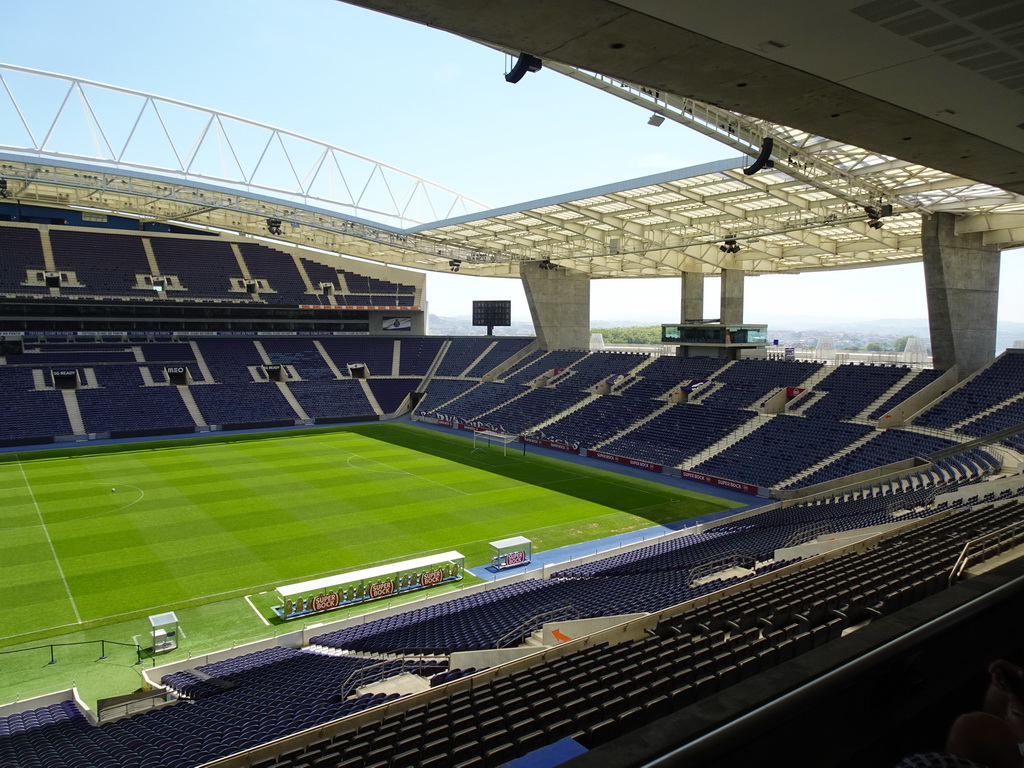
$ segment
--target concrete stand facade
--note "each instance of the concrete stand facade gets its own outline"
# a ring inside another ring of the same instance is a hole
[[[702,322],[704,318],[704,274],[695,272],[684,272],[682,276],[681,309],[681,322]]]
[[[542,262],[522,262],[520,266],[520,273],[539,344],[544,349],[588,349],[590,340],[590,282],[587,274]]]
[[[1000,262],[1000,251],[997,246],[983,245],[981,233],[957,235],[955,231],[956,216],[949,213],[938,213],[922,220],[922,247],[933,361],[934,368],[942,370],[956,369],[958,378],[963,379],[989,362],[995,356],[995,348]]]
[[[721,275],[721,289],[720,322],[724,324],[736,324],[743,323],[744,305],[744,270],[732,269],[723,269]]]

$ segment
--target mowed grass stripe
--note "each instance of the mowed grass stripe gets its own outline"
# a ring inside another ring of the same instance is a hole
[[[34,583],[29,587],[33,593],[27,598],[27,602],[43,601],[44,605],[53,605],[56,615],[64,615],[68,606],[75,622],[81,621],[80,613],[41,509],[21,461],[15,453],[15,460],[32,508],[35,512],[38,524],[28,529],[36,538],[44,540],[46,545],[45,552],[42,546],[36,547],[36,561],[41,567],[35,570],[37,574]],[[57,579],[50,576],[55,572]],[[15,611],[16,616],[21,611]]]
[[[488,541],[516,534],[528,535],[540,550],[721,509],[730,504],[655,484],[616,476],[538,456],[502,456],[499,448],[473,454],[465,441],[413,428],[377,425],[307,436],[286,436],[148,450],[134,446],[123,451],[26,462],[25,469],[50,527],[54,545],[85,622],[199,601],[453,548],[462,551],[471,566],[489,558]],[[13,558],[0,562],[0,573],[41,598],[0,616],[0,639],[70,623],[63,613],[39,609],[54,598],[53,557],[48,560],[21,501],[1,517],[18,535]],[[0,462],[0,488],[8,486],[11,466]]]

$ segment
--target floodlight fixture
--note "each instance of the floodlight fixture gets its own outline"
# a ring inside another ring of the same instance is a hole
[[[647,122],[650,126],[659,127],[663,124],[665,120],[665,116],[658,113],[653,113],[650,117]]]
[[[518,83],[527,73],[539,71],[542,67],[542,60],[525,52],[521,52],[512,70],[505,74],[505,79],[508,83],[513,84]]]
[[[268,218],[266,222],[269,234],[276,235],[283,235],[282,226],[283,222],[279,219],[273,218]]]
[[[730,238],[723,241],[723,244],[719,246],[720,251],[731,254],[739,253],[741,249],[737,242],[734,238]]]
[[[771,158],[774,145],[774,140],[770,137],[765,137],[762,142],[762,145],[758,156],[750,166],[743,169],[745,175],[752,175],[765,168],[774,168],[774,162]]]
[[[893,215],[893,207],[890,203],[876,207],[872,206],[865,206],[864,210],[868,217],[868,227],[875,229],[881,229],[885,224],[879,219]]]
[[[459,272],[462,264],[461,260],[453,259],[448,261],[448,265],[451,272],[455,273]]]

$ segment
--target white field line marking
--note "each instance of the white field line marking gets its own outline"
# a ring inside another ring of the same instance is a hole
[[[264,624],[264,625],[269,626],[269,622],[256,608],[252,602],[249,595],[244,596],[245,600],[260,619]]]
[[[366,471],[372,471],[381,472],[381,470],[370,470],[359,467],[355,467],[350,463],[352,457],[356,457],[379,464],[395,471],[383,473],[387,474],[402,474],[432,483],[457,493],[464,495],[475,495],[445,484],[387,464],[355,453],[328,443],[322,442],[320,443],[326,446],[349,454],[350,458],[347,462],[349,466]]]
[[[228,595],[237,596],[239,592],[250,593],[273,586],[280,582],[269,582],[261,584],[215,593],[190,600],[144,607],[134,610],[90,619],[90,622],[101,622],[126,616],[137,615],[150,611],[158,611],[169,608],[183,609],[195,602]],[[8,640],[28,635],[76,626],[76,624],[68,623],[0,637],[0,640]],[[310,580],[337,574],[337,569],[308,575],[302,580]],[[567,523],[558,523],[522,530],[522,534],[558,527]],[[366,568],[376,565],[395,562],[394,557],[365,563]],[[620,513],[616,511],[602,515],[571,522],[585,522],[611,516]],[[443,552],[445,548],[434,548],[412,556],[417,557]],[[466,542],[468,544],[490,541],[493,537],[489,537]]]
[[[81,618],[62,567],[51,538],[40,508],[35,497],[34,492],[28,480],[19,456],[17,460],[19,468],[27,489],[40,521],[41,526],[52,554],[56,566],[59,573],[75,615],[76,623],[81,623]]]
[[[140,494],[138,498],[119,507],[109,510],[81,517],[77,517],[61,521],[56,521],[50,524],[57,525],[81,522],[116,513],[133,506],[143,500],[145,496],[145,491],[137,486],[126,484],[120,487],[129,487],[137,490]],[[26,529],[34,527],[44,527],[39,525],[31,526],[0,526],[0,530],[17,530]],[[59,484],[52,484],[47,487],[54,487],[54,485],[67,485],[69,483]]]

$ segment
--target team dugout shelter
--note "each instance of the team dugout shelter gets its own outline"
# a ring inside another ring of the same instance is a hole
[[[278,588],[277,593],[282,602],[273,609],[285,621],[350,605],[462,580],[464,570],[464,556],[456,550],[297,583]]]
[[[492,567],[498,570],[525,565],[531,562],[532,552],[532,541],[525,537],[517,536],[509,538],[491,542],[492,554],[491,561]]]

